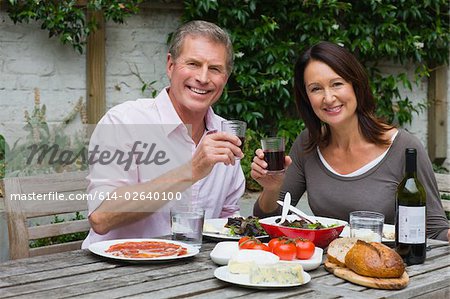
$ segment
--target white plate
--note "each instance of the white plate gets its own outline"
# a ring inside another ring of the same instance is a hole
[[[250,283],[249,275],[245,274],[233,274],[228,271],[228,266],[223,266],[218,268],[214,272],[214,276],[218,279],[226,282],[235,284],[247,287],[262,289],[273,288],[281,288],[299,286],[308,283],[311,279],[310,275],[303,270],[304,283],[285,284],[269,283],[260,284],[256,284]]]
[[[243,236],[232,236],[228,235],[229,229],[224,227],[227,222],[228,222],[228,218],[216,218],[214,219],[205,219],[204,222],[203,236],[214,239],[219,240],[238,240]],[[256,237],[257,238],[267,238],[268,236],[269,235],[265,235]]]
[[[212,261],[219,265],[227,265],[229,260],[235,253],[239,251],[238,242],[226,241],[224,242],[219,242],[213,249],[210,254]],[[294,263],[302,265],[303,269],[307,271],[313,270],[319,267],[322,261],[323,250],[316,246],[314,254],[311,258],[307,260],[303,260],[295,259],[292,261],[282,261],[288,263]]]
[[[198,249],[188,244],[181,242],[169,240],[159,239],[117,239],[115,240],[111,240],[103,241],[91,244],[88,249],[93,253],[104,257],[113,259],[117,260],[128,261],[137,261],[141,262],[143,261],[147,262],[152,261],[166,261],[170,260],[181,259],[194,256],[199,253]],[[187,248],[187,254],[180,256],[172,256],[149,258],[132,258],[116,256],[111,254],[105,251],[112,245],[127,242],[141,242],[143,241],[155,241],[175,244],[180,245]]]
[[[382,242],[388,243],[391,242],[395,242],[395,225],[385,224],[383,226],[383,233]],[[340,237],[349,237],[350,235],[350,228],[347,224],[340,235]],[[388,234],[394,236],[394,238],[387,238],[383,236]]]

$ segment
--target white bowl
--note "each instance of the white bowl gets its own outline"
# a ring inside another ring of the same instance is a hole
[[[227,265],[233,254],[235,254],[239,251],[238,242],[230,241],[225,241],[217,243],[213,250],[211,251],[210,256],[213,262],[219,265]]]

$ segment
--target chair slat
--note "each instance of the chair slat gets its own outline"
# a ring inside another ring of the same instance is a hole
[[[435,173],[435,175],[438,187],[439,192],[444,193],[450,193],[450,174],[443,174]],[[444,209],[445,211],[450,212],[450,200],[442,199],[441,201]]]
[[[442,192],[450,193],[450,174],[440,174],[436,173],[435,175],[437,182],[439,191]]]
[[[52,237],[72,233],[89,231],[90,227],[89,223],[87,219],[82,219],[84,220],[80,220],[49,224],[45,225],[35,226],[28,228],[29,239],[36,239],[48,237]]]
[[[23,212],[22,205],[21,201],[7,201],[5,196],[4,204],[7,217],[8,233],[9,237],[10,255],[11,259],[23,258],[29,256],[28,245],[28,238],[27,221],[26,216]],[[9,193],[21,193],[21,187],[19,178],[13,178],[4,183],[7,187],[6,195]]]
[[[87,202],[84,200],[80,201],[76,200],[71,201],[69,200],[64,201],[55,201],[51,202],[47,201],[46,202],[42,201],[43,202],[35,201],[27,201],[24,205],[23,203],[24,213],[27,218],[31,218],[45,216],[75,212],[80,211],[87,211]]]
[[[450,200],[441,200],[444,210],[448,212],[450,211]]]
[[[44,175],[36,176],[25,177],[21,178],[22,182],[22,190],[25,194],[34,192],[37,193],[45,193],[50,191],[57,192],[64,192],[75,191],[84,189],[85,191],[87,184],[87,179],[86,181],[87,172],[67,172],[69,173],[52,174],[48,174]]]
[[[29,254],[30,257],[56,253],[75,250],[81,249],[81,246],[83,241],[75,241],[71,242],[41,247],[34,248],[30,249]]]
[[[26,257],[77,249],[81,248],[82,241],[78,241],[29,249],[29,240],[89,230],[89,225],[88,220],[70,221],[59,223],[28,227],[28,219],[34,217],[56,215],[87,210],[87,200],[57,200],[53,201],[23,200],[14,199],[16,195],[28,194],[32,193],[39,194],[43,194],[53,192],[68,193],[79,192],[85,192],[88,184],[86,178],[87,172],[75,172],[27,177],[7,178],[3,180],[5,193],[4,202],[5,210],[7,218],[11,259],[25,258]]]

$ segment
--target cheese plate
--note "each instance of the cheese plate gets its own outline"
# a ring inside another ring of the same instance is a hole
[[[211,251],[210,256],[213,262],[219,265],[227,265],[232,256],[239,251],[238,242],[227,241],[217,243],[213,250]],[[291,261],[285,261],[283,262],[298,264],[302,265],[303,269],[307,271],[313,270],[319,267],[322,261],[323,250],[317,246],[313,255],[310,259],[304,260],[295,259]]]
[[[242,286],[251,288],[264,289],[281,288],[292,287],[298,286],[306,284],[311,280],[311,276],[307,272],[303,271],[303,276],[304,280],[303,283],[280,284],[278,283],[264,283],[258,284],[250,282],[250,278],[248,274],[238,274],[230,273],[227,266],[223,266],[218,268],[214,272],[214,276],[218,279],[230,283]]]

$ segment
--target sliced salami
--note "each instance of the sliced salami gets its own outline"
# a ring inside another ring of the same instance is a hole
[[[129,242],[119,243],[111,246],[105,251],[115,256],[130,258],[153,258],[173,256],[181,256],[187,254],[187,248],[180,245],[168,242],[152,241],[143,241],[139,242]]]

